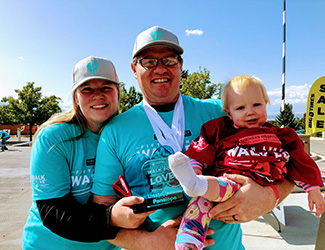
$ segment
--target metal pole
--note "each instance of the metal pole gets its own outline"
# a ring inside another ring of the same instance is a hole
[[[21,142],[21,129],[19,128],[17,128],[17,133],[18,141]]]
[[[282,81],[282,100],[281,111],[283,112],[285,109],[285,55],[286,31],[286,5],[285,0],[283,0],[283,47],[282,51],[283,51],[282,57],[283,61]]]

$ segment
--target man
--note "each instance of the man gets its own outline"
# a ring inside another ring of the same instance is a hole
[[[3,151],[8,150],[8,149],[5,144],[6,142],[10,137],[9,133],[5,132],[7,131],[1,130],[0,131],[1,144],[0,147],[1,145],[1,150]]]
[[[179,151],[185,152],[192,141],[199,135],[201,125],[207,121],[222,116],[220,100],[200,100],[180,95],[179,89],[183,62],[181,56],[184,50],[179,44],[177,37],[168,30],[155,26],[139,34],[136,39],[133,52],[133,61],[131,65],[135,77],[143,94],[143,102],[111,120],[102,133],[96,158],[96,169],[93,188],[94,200],[102,204],[109,204],[115,201],[112,186],[120,175],[124,175],[131,188],[134,195],[138,195],[141,189],[149,188],[141,178],[141,170],[149,161],[165,157],[172,153]],[[226,202],[217,206],[211,210],[210,215],[219,220],[213,220],[209,226],[215,230],[214,238],[206,240],[206,246],[216,243],[206,249],[243,249],[241,228],[237,223],[251,220],[273,209],[277,198],[272,189],[261,187],[250,179],[243,176],[231,176],[234,180],[244,186],[233,197]],[[174,249],[174,245],[177,222],[169,220],[181,215],[185,211],[186,204],[158,210],[149,216],[143,226],[144,230],[129,230],[121,229],[116,238],[112,243],[127,249]],[[288,182],[278,187],[281,200],[292,191],[293,184]]]

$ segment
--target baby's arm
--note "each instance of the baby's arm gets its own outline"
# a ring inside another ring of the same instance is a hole
[[[302,187],[308,195],[308,203],[310,211],[313,211],[316,205],[316,216],[319,217],[320,217],[323,212],[324,214],[325,208],[325,200],[321,192],[320,191],[320,187],[307,184],[302,182],[296,181],[297,186]]]

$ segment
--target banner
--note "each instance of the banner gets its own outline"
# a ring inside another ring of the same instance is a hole
[[[311,134],[318,132],[325,131],[325,76],[323,76],[315,81],[313,85],[311,86],[308,97],[307,104],[306,117],[305,126],[306,134],[310,135]]]

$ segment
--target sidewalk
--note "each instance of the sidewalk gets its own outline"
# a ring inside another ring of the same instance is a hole
[[[4,152],[0,152],[0,191],[1,189],[0,198],[0,250],[16,250],[21,249],[21,238],[24,225],[28,215],[28,211],[32,203],[32,193],[29,175],[29,158],[31,147],[27,146],[19,147],[14,147],[8,143],[7,146],[9,150]]]
[[[0,192],[0,250],[16,250],[21,249],[21,237],[26,219],[28,215],[28,210],[31,205],[32,195],[29,176],[29,157],[31,149],[29,145],[29,137],[22,137],[22,141],[18,142],[18,138],[10,138],[7,143],[9,150],[4,152],[0,152]],[[297,188],[285,199],[284,203],[286,226],[282,226],[282,232],[278,233],[278,225],[275,219],[269,214],[264,215],[253,221],[241,224],[243,231],[243,241],[244,245],[247,250],[261,250],[265,249],[270,250],[279,250],[294,249],[313,250],[315,246],[319,222],[320,219],[314,216],[314,213],[309,211],[307,203],[307,195]],[[318,157],[313,154],[322,173],[322,177],[325,178],[325,154]],[[16,146],[19,142],[20,146]]]
[[[20,141],[19,139],[16,135],[12,135],[8,141],[7,140],[6,145],[11,146],[16,146],[14,147],[21,146],[31,146],[31,143],[29,135],[27,135],[29,136],[23,135],[20,137]]]

